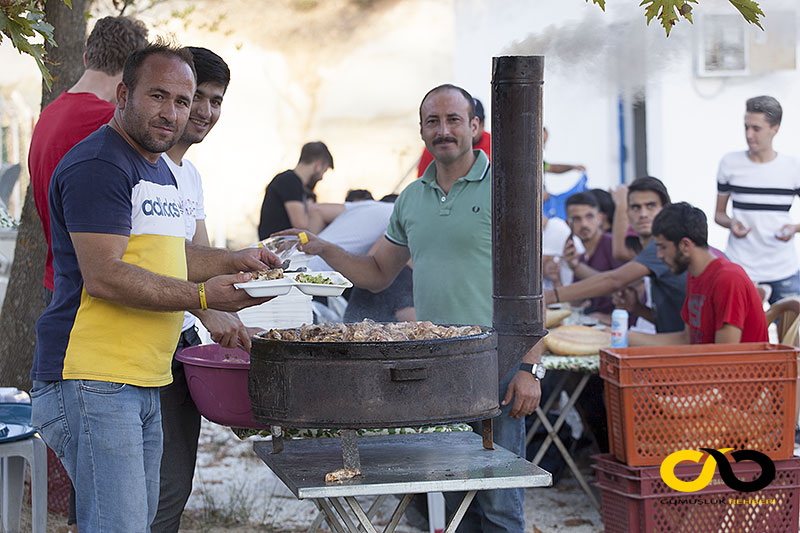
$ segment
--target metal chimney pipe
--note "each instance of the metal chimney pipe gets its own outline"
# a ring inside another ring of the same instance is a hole
[[[542,175],[543,171],[542,150],[542,114],[543,56],[506,56],[493,58],[492,92],[492,238],[493,276],[493,327],[497,330],[499,375],[500,380],[516,365],[528,350],[545,335],[542,289]]]

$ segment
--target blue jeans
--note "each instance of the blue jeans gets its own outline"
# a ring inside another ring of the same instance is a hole
[[[761,282],[762,284],[771,285],[772,291],[769,300],[770,305],[786,297],[800,295],[800,270],[787,278],[781,280],[769,282]]]
[[[524,533],[524,487],[515,489],[505,489],[478,491],[458,528],[456,533]],[[525,458],[525,417],[517,419],[508,416],[514,402],[506,406],[501,406],[501,414],[493,420],[494,442],[520,456]],[[461,492],[446,492],[444,495],[449,516],[454,513],[465,493]],[[501,382],[499,386],[500,400],[504,399],[509,383],[519,369],[515,367]],[[480,422],[475,429],[480,433]]]
[[[157,508],[159,488],[159,471],[162,448],[161,415],[158,388],[147,388],[118,383],[84,380],[66,380],[50,382],[34,381],[32,391],[32,423],[46,443],[62,461],[76,489],[76,507],[78,526],[81,533],[108,532],[133,533],[148,532]]]
[[[160,486],[158,510],[151,526],[152,533],[175,533],[179,531],[181,516],[192,490],[192,483],[196,462],[199,435],[201,427],[201,417],[190,394],[183,364],[173,357],[172,364],[173,383],[160,388],[160,397],[163,438],[163,451],[160,470]],[[181,333],[176,350],[203,343],[197,333],[197,329],[193,327]]]

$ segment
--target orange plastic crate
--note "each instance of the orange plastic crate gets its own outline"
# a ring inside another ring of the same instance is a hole
[[[798,350],[793,347],[763,343],[716,344],[605,349],[600,351],[600,376],[604,379],[610,451],[619,460],[632,466],[658,466],[667,455],[682,449],[716,448],[752,449],[764,453],[774,460],[789,459],[793,454],[796,391],[798,374]]]

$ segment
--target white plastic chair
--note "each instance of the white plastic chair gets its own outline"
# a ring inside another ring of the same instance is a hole
[[[4,533],[15,533],[20,531],[20,520],[25,474],[25,461],[31,465],[32,520],[32,533],[46,533],[47,514],[47,448],[41,438],[36,434],[20,440],[0,443],[0,458],[2,458],[0,474],[2,478],[2,527]]]
[[[781,299],[770,306],[766,313],[766,317],[768,325],[780,319],[777,325],[778,333],[778,341],[782,344],[796,347],[800,347],[800,297],[794,296]],[[800,394],[797,395],[795,416],[796,424],[800,424]]]

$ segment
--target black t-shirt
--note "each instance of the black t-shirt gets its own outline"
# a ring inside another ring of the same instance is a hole
[[[400,309],[413,306],[413,288],[412,271],[406,264],[389,288],[377,293],[373,293],[368,290],[354,287],[350,297],[343,319],[345,323],[359,322],[366,318],[379,322],[397,322],[395,313]]]
[[[261,210],[261,214],[258,229],[258,239],[262,240],[268,237],[273,233],[287,229],[292,226],[285,208],[285,202],[292,201],[300,201],[305,205],[306,197],[301,179],[290,169],[275,176],[267,187]]]

